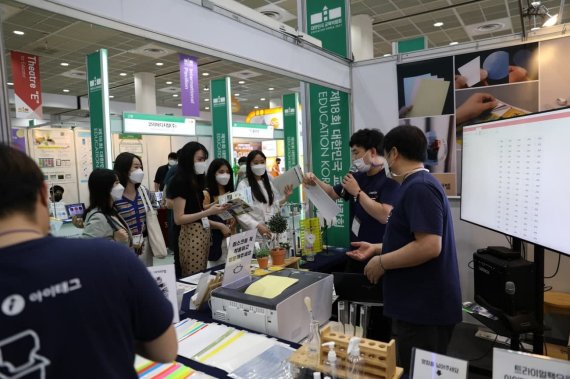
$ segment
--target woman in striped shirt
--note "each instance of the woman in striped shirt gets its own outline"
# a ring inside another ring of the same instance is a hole
[[[153,256],[147,240],[146,223],[146,215],[144,203],[138,191],[138,189],[144,177],[143,167],[140,157],[127,151],[118,155],[115,160],[114,169],[117,174],[120,183],[125,189],[122,198],[114,202],[114,206],[120,215],[127,223],[133,237],[133,246],[140,259],[147,267],[153,265]]]

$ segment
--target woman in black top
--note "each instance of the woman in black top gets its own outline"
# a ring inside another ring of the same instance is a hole
[[[179,151],[177,172],[171,182],[169,191],[174,201],[173,211],[174,221],[177,225],[181,225],[179,240],[179,251],[182,276],[187,276],[206,269],[210,242],[210,228],[223,229],[225,225],[215,221],[209,222],[208,217],[219,214],[226,210],[227,206],[214,205],[205,210],[203,206],[204,196],[203,192],[204,188],[208,153],[205,147],[197,142],[189,142]]]
[[[204,192],[204,208],[206,209],[214,203],[218,202],[219,196],[229,193],[234,192],[233,172],[229,162],[221,157],[211,162],[206,177],[206,189]],[[235,231],[236,220],[227,212],[224,218],[218,216],[214,216],[210,219],[226,224],[227,228],[212,230],[212,242],[209,250],[208,265],[210,267],[225,263],[227,255],[227,246],[224,242],[224,238]]]

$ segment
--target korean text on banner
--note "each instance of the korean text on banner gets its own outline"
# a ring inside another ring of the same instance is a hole
[[[214,158],[223,158],[231,162],[233,157],[232,154],[232,138],[231,129],[232,122],[230,77],[210,81],[211,95],[211,106],[213,134],[214,154]]]
[[[350,168],[350,151],[348,143],[350,126],[349,113],[349,99],[347,93],[316,85],[310,85],[310,111],[312,166],[316,175],[324,182],[333,186],[339,183]],[[336,223],[328,232],[327,244],[335,246],[348,246],[349,240],[349,213],[348,204],[341,199],[336,202],[341,210],[336,219]]]
[[[348,58],[350,53],[349,50],[349,29],[347,19],[347,0],[313,0],[311,1],[304,1],[306,18],[307,32],[310,36],[314,37],[322,41],[322,47],[339,55]]]
[[[298,108],[299,102],[297,93],[287,94],[283,95],[283,111],[285,146],[285,167],[287,171],[298,165],[299,163],[298,134],[299,136],[298,119]],[[300,203],[300,198],[299,189],[296,188],[289,199],[290,202],[295,203]]]
[[[179,54],[180,84],[182,111],[182,116],[200,116],[199,101],[199,92],[198,69],[197,58],[189,55]]]
[[[15,98],[16,118],[43,119],[42,100],[42,95],[40,75],[39,58],[38,56],[16,51],[11,51],[11,59]]]

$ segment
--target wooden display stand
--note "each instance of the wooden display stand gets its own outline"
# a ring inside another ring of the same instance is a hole
[[[361,377],[372,379],[397,379],[401,377],[403,373],[403,369],[396,366],[396,351],[395,340],[385,343],[363,338],[360,343],[360,348],[361,356],[364,360],[362,367],[364,373]],[[337,355],[336,378],[349,378],[346,369],[346,362],[348,343],[351,337],[344,334],[334,333],[327,327],[321,331],[321,343],[331,342],[335,342],[335,350]],[[289,357],[289,361],[298,366],[307,368],[327,374],[328,367],[324,365],[328,351],[328,347],[321,347],[320,361],[318,365],[310,361],[307,346],[303,345]]]

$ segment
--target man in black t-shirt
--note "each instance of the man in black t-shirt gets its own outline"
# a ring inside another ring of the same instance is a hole
[[[169,170],[177,165],[177,155],[175,152],[171,152],[168,156],[168,164],[159,167],[156,172],[154,180],[154,191],[164,191],[165,181],[166,177]]]
[[[41,171],[30,158],[16,149],[0,144],[0,177],[10,179],[0,181],[0,296],[0,377],[16,378],[35,373],[43,378],[138,378],[133,366],[135,353],[154,361],[169,362],[175,359],[177,351],[176,335],[172,325],[173,313],[172,307],[146,269],[131,250],[111,241],[100,239],[88,240],[56,238],[49,236],[48,191]]]

